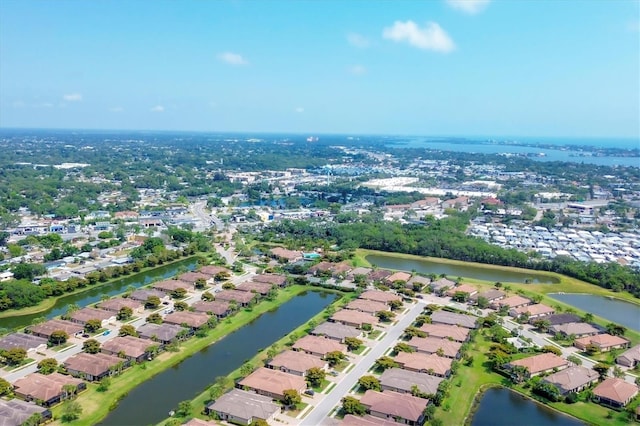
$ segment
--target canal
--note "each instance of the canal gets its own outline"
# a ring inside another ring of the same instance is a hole
[[[155,424],[166,418],[170,410],[175,410],[180,401],[192,399],[213,383],[216,377],[228,375],[261,350],[269,346],[308,320],[334,301],[337,295],[330,293],[309,291],[303,293],[272,311],[265,313],[251,323],[228,335],[219,341],[171,368],[166,370],[132,390],[100,424],[107,426],[136,425]],[[195,411],[203,407],[194,407]]]
[[[0,318],[0,328],[13,329],[30,325],[36,318],[45,317],[49,319],[66,313],[69,305],[75,304],[81,308],[100,301],[103,296],[113,296],[123,293],[127,288],[132,287],[137,288],[151,283],[157,281],[169,278],[183,271],[194,270],[197,265],[197,258],[193,257],[155,268],[132,276],[124,277],[106,285],[101,285],[82,292],[61,297],[56,302],[54,306],[47,310],[33,314]]]
[[[535,271],[525,272],[514,271],[497,268],[485,268],[467,264],[462,265],[442,263],[425,259],[410,259],[384,255],[385,254],[373,254],[366,256],[366,260],[371,264],[379,267],[407,271],[415,271],[420,273],[437,275],[444,274],[451,278],[463,277],[489,281],[494,282],[501,282],[524,283],[526,282],[547,284],[560,282],[557,278],[536,273]]]
[[[502,388],[490,388],[482,396],[477,409],[472,418],[471,426],[572,426],[585,425],[579,420],[560,413],[510,390]]]
[[[640,306],[629,302],[595,295],[585,294],[553,293],[548,296],[576,307],[580,309],[621,325],[640,333]]]

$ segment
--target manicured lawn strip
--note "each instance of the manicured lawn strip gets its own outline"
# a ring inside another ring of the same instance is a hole
[[[83,407],[83,413],[80,419],[68,424],[77,425],[94,425],[107,416],[110,410],[130,391],[143,382],[196,353],[230,333],[249,323],[260,315],[280,305],[305,291],[310,291],[309,287],[296,285],[279,290],[276,299],[272,301],[265,300],[254,307],[251,312],[244,310],[240,311],[228,321],[221,321],[205,338],[194,337],[180,344],[180,352],[164,352],[153,361],[145,363],[146,368],[135,366],[126,370],[119,376],[113,377],[108,391],[103,393],[96,392],[97,385],[91,383],[86,391],[76,399]],[[54,417],[60,418],[63,404],[53,407]]]
[[[34,314],[46,311],[53,307],[57,302],[59,298],[65,297],[78,294],[108,285],[118,280],[135,277],[139,275],[158,268],[168,266],[178,262],[185,262],[192,259],[203,256],[199,254],[179,259],[177,260],[152,267],[144,267],[138,272],[127,275],[122,275],[113,279],[76,289],[73,292],[65,293],[59,296],[52,296],[42,301],[36,305],[19,309],[13,309],[0,312],[0,318],[15,317]]]
[[[327,315],[326,308],[320,312],[306,322],[295,329],[291,332],[272,344],[270,347],[277,347],[281,352],[289,348],[288,344],[291,342],[291,336],[301,337],[307,334],[311,328],[310,324],[318,324],[326,320],[331,315]],[[191,417],[195,417],[208,420],[209,419],[203,412],[204,407],[210,399],[209,390],[208,388],[190,402],[193,408]],[[337,309],[345,305],[356,297],[357,293],[343,293],[333,290],[321,290],[336,293],[342,296],[328,306],[333,306]],[[268,357],[267,353],[270,348],[265,348],[248,361],[254,368],[261,366]],[[233,382],[242,378],[241,367],[231,372],[227,377],[233,380]],[[286,289],[299,287],[303,290],[309,290],[311,287],[299,286],[293,286]],[[158,424],[163,424],[167,419]]]

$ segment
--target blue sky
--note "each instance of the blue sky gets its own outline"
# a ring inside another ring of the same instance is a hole
[[[640,2],[636,0],[417,0],[375,1],[371,0],[259,1],[58,1],[2,0],[0,4],[0,127],[233,131],[378,134],[567,136],[640,138]]]

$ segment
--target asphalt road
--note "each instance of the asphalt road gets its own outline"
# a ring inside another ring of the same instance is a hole
[[[318,403],[300,424],[304,425],[313,426],[321,425],[326,422],[327,417],[334,407],[339,404],[343,396],[347,395],[350,389],[354,387],[360,377],[366,374],[367,370],[374,364],[375,360],[381,357],[387,349],[394,346],[395,341],[400,338],[406,328],[411,325],[417,316],[423,311],[424,303],[417,303],[391,328],[387,330],[387,333],[382,340],[378,341],[369,353],[365,355],[351,371],[337,384],[335,388]]]

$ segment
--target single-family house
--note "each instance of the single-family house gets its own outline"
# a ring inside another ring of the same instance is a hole
[[[408,282],[411,278],[411,274],[406,272],[401,271],[397,271],[384,279],[384,282],[390,285],[398,281],[401,281],[405,283]]]
[[[282,262],[292,263],[303,259],[303,253],[300,251],[289,250],[281,247],[276,247],[270,250],[271,257],[272,257]]]
[[[364,277],[366,281],[368,275],[372,272],[372,268],[360,267],[356,267],[349,271],[349,272],[346,279],[353,280],[358,276]]]
[[[266,363],[266,367],[279,370],[284,372],[301,376],[305,376],[306,372],[311,368],[318,368],[323,369],[327,367],[327,363],[318,357],[301,351],[296,351],[288,350],[280,353]]]
[[[347,352],[347,346],[334,340],[323,337],[310,335],[306,335],[296,341],[292,347],[293,350],[300,351],[320,357],[324,357],[328,353],[338,351],[345,353]]]
[[[597,335],[580,338],[574,341],[574,346],[581,350],[586,350],[588,345],[595,345],[602,353],[613,349],[624,348],[628,348],[630,344],[630,341],[621,337],[611,335],[606,333]]]
[[[374,325],[378,323],[379,321],[378,317],[370,314],[358,311],[346,309],[343,309],[336,312],[330,317],[330,321],[344,324],[345,325],[361,328],[365,324]]]
[[[447,378],[451,372],[452,359],[441,357],[435,354],[428,355],[423,353],[418,353],[400,352],[393,360],[402,368],[407,370]]]
[[[161,324],[145,323],[136,330],[140,338],[147,339],[159,342],[163,344],[169,344],[179,339],[181,335],[186,334],[189,330],[179,325],[165,323]]]
[[[70,321],[80,324],[85,325],[88,321],[93,320],[99,320],[103,325],[105,321],[114,321],[115,317],[114,313],[100,309],[90,307],[86,307],[73,312],[70,316]]]
[[[402,393],[412,393],[415,386],[422,393],[426,395],[435,395],[438,389],[439,384],[445,379],[424,373],[420,373],[398,368],[391,368],[384,371],[379,380],[383,391],[392,391]]]
[[[455,282],[446,278],[447,277],[443,277],[439,279],[430,282],[429,287],[433,293],[439,295],[443,295],[446,291],[455,286]]]
[[[209,315],[215,315],[218,319],[224,318],[229,315],[231,311],[229,302],[219,301],[215,301],[198,301],[191,305],[191,309],[192,307],[195,312],[201,312],[205,313]]]
[[[506,294],[505,292],[495,289],[490,289],[485,291],[474,294],[470,296],[470,301],[475,304],[477,304],[479,299],[482,298],[486,299],[489,304],[495,303],[497,301],[505,298]]]
[[[433,337],[429,337],[423,338],[415,336],[407,343],[410,346],[417,352],[428,354],[437,354],[444,357],[457,359],[459,351],[462,345],[462,343],[446,339],[442,339]]]
[[[640,344],[631,348],[619,355],[616,359],[616,363],[624,366],[633,368],[640,363]]]
[[[532,300],[521,296],[517,295],[498,300],[494,302],[491,306],[495,309],[500,309],[503,305],[510,309],[513,308],[517,308],[523,306],[529,305],[533,303]]]
[[[555,309],[546,305],[542,304],[532,304],[534,305],[529,305],[521,306],[516,308],[512,308],[508,311],[510,316],[516,318],[523,316],[527,317],[529,320],[533,319],[537,319],[554,313]]]
[[[368,414],[361,416],[349,414],[345,415],[340,425],[343,426],[397,426],[396,422],[392,420],[381,419]]]
[[[565,336],[569,336],[573,335],[575,337],[593,336],[599,333],[600,329],[597,328],[590,324],[582,322],[573,322],[569,323],[565,323],[551,326],[549,329],[552,333],[561,335]]]
[[[402,301],[402,297],[398,295],[388,292],[377,290],[367,290],[360,294],[358,298],[362,299],[375,301],[387,304],[392,301]]]
[[[453,325],[426,323],[420,327],[420,330],[426,333],[430,337],[441,339],[450,339],[457,342],[465,342],[469,339],[470,333],[470,329]]]
[[[405,287],[409,289],[412,289],[417,291],[421,291],[427,286],[431,283],[431,279],[427,277],[424,277],[420,275],[414,275],[414,276],[410,278],[407,282]]]
[[[372,271],[367,275],[367,279],[372,282],[383,282],[385,278],[393,274],[392,273],[392,272],[388,270],[382,269],[376,269]]]
[[[236,290],[248,292],[252,293],[257,294],[263,297],[268,295],[273,288],[273,284],[269,283],[252,281],[247,281],[236,286]]]
[[[198,271],[198,272],[208,275],[210,278],[214,278],[217,276],[231,276],[231,271],[227,268],[219,266],[213,265],[202,266]]]
[[[209,317],[207,314],[201,312],[179,311],[175,311],[165,316],[164,321],[165,323],[172,324],[189,327],[190,329],[195,330],[200,328],[207,324]]]
[[[477,317],[470,315],[456,313],[442,310],[439,310],[432,313],[431,318],[433,324],[437,324],[454,325],[470,329],[475,329],[477,326]]]
[[[49,407],[68,397],[66,386],[72,386],[76,392],[86,389],[86,385],[82,380],[55,372],[48,375],[44,375],[39,373],[32,373],[15,381],[14,386],[14,391],[17,396],[26,401],[35,401],[44,406]]]
[[[239,387],[244,389],[253,391],[260,395],[264,395],[274,399],[283,400],[285,390],[293,389],[302,394],[307,387],[306,381],[303,377],[287,373],[277,370],[261,367],[256,370],[252,373],[238,382]]]
[[[232,424],[249,425],[253,424],[257,420],[262,420],[270,424],[275,423],[275,416],[281,411],[280,406],[274,403],[271,397],[249,392],[239,389],[233,389],[206,406],[205,410],[208,415],[214,414],[218,419]]]
[[[179,281],[182,281],[186,283],[195,288],[195,285],[198,280],[204,280],[206,284],[214,280],[210,275],[200,272],[195,272],[191,271],[187,272],[181,274],[177,277]]]
[[[354,299],[345,306],[346,309],[349,309],[367,313],[370,314],[374,314],[380,311],[387,311],[391,308],[385,303],[371,300],[363,299]]]
[[[140,313],[144,311],[144,307],[141,302],[130,298],[125,298],[117,297],[103,301],[98,304],[98,307],[103,310],[117,314],[122,308],[127,307],[131,309],[135,313]]]
[[[358,338],[362,336],[362,331],[354,327],[340,323],[327,321],[320,324],[309,333],[318,336],[324,336],[327,338],[335,340],[340,342],[344,342],[344,339],[348,337]]]
[[[130,294],[128,298],[132,300],[138,301],[144,304],[151,296],[157,297],[162,300],[168,298],[167,294],[158,290],[147,288],[139,289],[134,291]]]
[[[549,322],[550,326],[559,325],[569,323],[578,323],[582,321],[578,315],[571,313],[557,313],[546,316],[544,319]]]
[[[447,290],[445,294],[448,296],[452,297],[458,293],[462,293],[466,295],[469,298],[474,295],[478,293],[478,290],[474,287],[470,285],[466,284],[459,284]]]
[[[82,352],[72,356],[62,363],[65,368],[72,376],[81,377],[89,381],[98,381],[107,376],[111,375],[113,370],[121,366],[126,366],[127,362],[119,357],[102,353],[92,354]]]
[[[543,381],[554,385],[559,391],[561,395],[574,392],[578,392],[588,387],[592,384],[597,382],[599,378],[599,374],[594,370],[581,366],[573,366],[544,377]]]
[[[252,277],[253,282],[259,282],[268,283],[278,287],[284,287],[286,284],[286,276],[282,275],[266,273],[264,274],[259,274]]]
[[[569,367],[569,362],[563,358],[552,353],[545,353],[510,362],[505,367],[512,370],[516,367],[520,366],[525,368],[529,377],[531,377],[555,370],[555,369],[560,370]]]
[[[9,350],[15,348],[21,348],[28,352],[39,350],[46,350],[48,339],[44,337],[38,336],[32,334],[18,333],[11,333],[0,338],[0,350]]]
[[[626,406],[638,393],[638,386],[618,378],[607,378],[593,389],[593,394],[596,400],[602,404],[618,408]]]
[[[49,339],[54,331],[64,331],[69,336],[78,336],[82,335],[84,329],[83,326],[69,321],[57,319],[53,319],[48,321],[28,327],[28,329],[32,335]]]
[[[149,357],[148,348],[153,344],[146,340],[131,336],[118,336],[104,342],[101,346],[101,352],[110,355],[120,356],[124,355],[129,361],[138,363],[143,361]]]
[[[22,426],[31,417],[36,414],[40,414],[42,424],[48,422],[52,417],[52,413],[48,408],[39,406],[35,404],[17,399],[8,400],[0,399],[0,426]]]
[[[375,417],[389,420],[391,419],[408,425],[417,426],[422,425],[424,418],[424,411],[427,407],[428,401],[424,399],[403,393],[399,393],[391,391],[378,392],[373,390],[367,390],[359,402],[367,408],[368,413]]]
[[[257,295],[251,292],[236,290],[223,290],[215,295],[215,300],[220,301],[231,302],[235,302],[237,306],[242,307],[248,307],[257,297]]]
[[[154,283],[150,286],[154,289],[162,292],[166,294],[169,294],[179,289],[184,289],[182,290],[188,291],[193,286],[188,283],[184,281],[171,279],[169,280],[165,280]]]
[[[441,204],[442,209],[453,209],[464,210],[469,204],[469,197],[465,196],[461,196],[456,198],[443,201]]]

